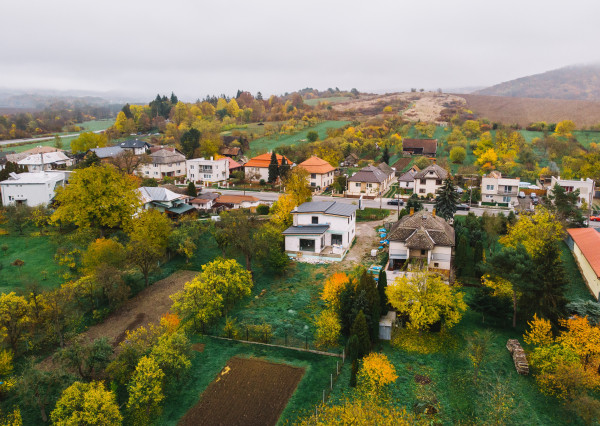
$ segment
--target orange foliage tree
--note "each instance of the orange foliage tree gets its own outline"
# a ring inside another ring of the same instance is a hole
[[[365,388],[368,392],[377,393],[381,392],[387,385],[394,382],[398,377],[394,367],[385,355],[380,353],[372,353],[363,358],[362,365],[358,375],[360,385]]]

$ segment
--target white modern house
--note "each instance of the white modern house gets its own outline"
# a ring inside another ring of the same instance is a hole
[[[550,186],[548,192],[552,191],[556,184],[564,188],[567,193],[579,190],[579,201],[578,205],[579,207],[584,201],[588,207],[592,205],[595,191],[595,183],[591,178],[576,180],[569,180],[563,179],[552,176]]]
[[[503,178],[501,173],[498,171],[493,171],[482,177],[481,190],[481,196],[482,202],[497,203],[505,203],[510,205],[514,205],[518,203],[518,196],[520,185],[520,178]]]
[[[226,181],[229,177],[229,161],[227,158],[223,158],[216,160],[212,156],[210,159],[200,158],[186,160],[186,176],[188,181],[196,183],[204,182],[211,183]]]
[[[129,139],[118,144],[118,146],[124,150],[129,150],[135,155],[141,155],[147,153],[145,152],[153,146],[147,142],[142,141],[137,139]]]
[[[29,172],[38,172],[56,169],[63,169],[72,165],[73,165],[73,160],[59,150],[55,152],[51,152],[35,154],[30,155],[19,161],[18,164],[22,166],[26,166]]]
[[[414,192],[420,196],[424,196],[428,194],[433,194],[435,197],[437,190],[442,186],[443,180],[450,176],[448,172],[437,164],[433,164],[414,174]]]
[[[314,188],[318,189],[325,188],[333,183],[334,179],[334,174],[335,168],[326,161],[315,156],[311,156],[311,157],[297,166],[298,167],[306,170],[309,174],[307,178],[309,186],[314,189]]]
[[[299,260],[306,259],[315,259],[335,261],[341,261],[349,249],[355,237],[356,229],[356,211],[358,207],[355,205],[329,201],[321,202],[306,202],[294,209],[291,213],[293,217],[293,225],[284,231],[286,253],[291,257]]]
[[[408,269],[410,264],[418,264],[416,268],[426,267],[430,270],[437,271],[449,277],[452,266],[455,242],[455,231],[443,218],[436,216],[434,212],[422,211],[405,216],[393,225],[387,237],[389,241],[389,260],[386,270],[388,274],[388,281],[391,281]]]
[[[22,204],[34,207],[40,205],[47,205],[54,199],[56,187],[63,187],[68,179],[69,172],[53,171],[45,172],[32,172],[16,174],[11,172],[9,179],[0,182],[0,188],[2,196],[2,204],[5,206]]]
[[[162,179],[167,176],[172,177],[183,177],[186,173],[186,161],[185,156],[178,151],[172,148],[162,148],[150,154],[150,162],[142,165],[140,169],[140,172],[143,177],[158,179]]]

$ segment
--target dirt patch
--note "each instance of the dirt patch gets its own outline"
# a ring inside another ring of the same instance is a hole
[[[233,357],[204,392],[199,402],[187,412],[177,425],[184,426],[193,426],[201,424],[205,426],[220,425],[275,425],[302,377],[304,373],[304,369],[282,364],[277,364],[255,359],[248,359]]]
[[[204,352],[205,346],[205,344],[203,343],[196,343],[191,346],[191,349],[194,351],[200,352],[200,353]]]
[[[420,374],[415,374],[414,378],[416,382],[422,385],[430,384],[432,381],[428,376],[418,375]]]

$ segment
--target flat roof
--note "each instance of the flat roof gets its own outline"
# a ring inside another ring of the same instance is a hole
[[[24,184],[40,184],[63,180],[65,177],[63,173],[34,172],[17,173],[15,178],[11,177],[8,179],[1,182],[0,183],[5,185]]]
[[[357,205],[350,204],[332,201],[315,201],[311,202],[306,202],[297,207],[292,213],[294,214],[303,213],[321,213],[330,215],[345,216],[351,216],[358,209]]]

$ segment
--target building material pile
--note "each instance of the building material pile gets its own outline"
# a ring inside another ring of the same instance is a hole
[[[517,339],[509,339],[506,346],[512,356],[517,372],[522,375],[529,375],[529,365],[525,353]]]

